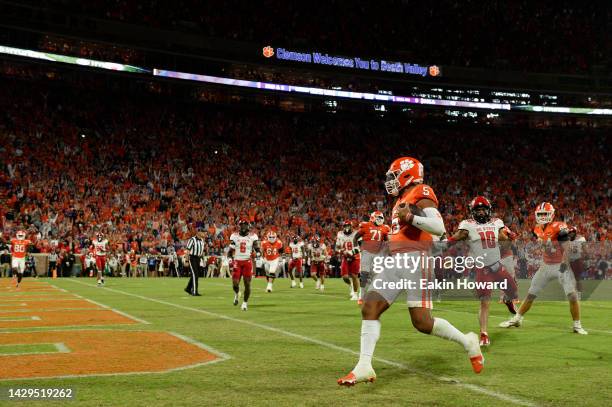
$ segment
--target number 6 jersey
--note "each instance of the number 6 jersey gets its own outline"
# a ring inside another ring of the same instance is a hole
[[[463,220],[459,225],[458,229],[467,231],[471,255],[474,257],[480,257],[485,266],[490,266],[496,263],[500,260],[500,251],[498,243],[499,231],[505,227],[503,221],[497,218],[492,218],[489,222],[481,224],[472,219]]]
[[[248,234],[247,236],[243,236],[238,233],[233,233],[230,237],[230,248],[234,249],[234,254],[233,256],[235,260],[247,260],[251,259],[253,248],[254,243],[258,240],[258,236],[255,234]]]

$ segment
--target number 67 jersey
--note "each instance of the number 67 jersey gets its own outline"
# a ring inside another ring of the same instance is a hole
[[[460,224],[458,229],[467,231],[471,255],[474,257],[480,257],[485,266],[490,266],[498,262],[501,257],[498,242],[499,232],[504,226],[503,221],[497,218],[492,218],[488,223],[479,223],[472,219],[463,220]]]

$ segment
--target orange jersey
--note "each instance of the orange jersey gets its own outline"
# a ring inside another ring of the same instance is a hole
[[[281,252],[283,245],[281,241],[277,240],[273,243],[267,240],[262,242],[261,248],[265,259],[269,261],[274,260],[280,257]]]
[[[361,237],[362,241],[362,249],[372,253],[376,253],[380,251],[383,241],[386,241],[391,230],[390,226],[384,224],[379,226],[376,225],[372,222],[361,222],[359,226],[358,233]]]
[[[391,232],[389,235],[389,239],[393,246],[399,246],[411,242],[432,241],[433,239],[430,233],[421,230],[413,226],[400,221],[397,214],[398,206],[402,203],[415,205],[420,201],[424,199],[428,199],[432,201],[438,206],[438,200],[432,188],[425,184],[418,184],[412,188],[408,193],[404,192],[402,196],[397,200],[392,212],[392,219]],[[411,251],[423,249],[422,245],[410,245],[409,243],[410,248],[406,248],[401,251]]]
[[[30,240],[12,239],[11,242],[11,254],[13,258],[15,258],[22,259],[26,257],[27,249],[31,242]]]
[[[545,264],[557,264],[562,262],[563,254],[563,249],[558,241],[559,232],[562,230],[567,230],[568,226],[563,222],[558,222],[556,221],[546,224],[544,228],[542,225],[537,225],[534,229],[534,233],[538,238],[538,240],[544,243],[544,254],[543,259]]]
[[[359,226],[358,232],[361,236],[363,242],[378,242],[385,241],[388,235],[391,231],[390,226],[384,224],[380,226],[378,226],[371,222],[361,222]]]

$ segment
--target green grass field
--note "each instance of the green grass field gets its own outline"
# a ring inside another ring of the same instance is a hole
[[[0,387],[75,387],[76,400],[64,404],[78,406],[159,406],[332,405],[418,405],[441,406],[561,405],[592,406],[609,405],[612,393],[612,302],[590,301],[583,303],[583,324],[590,333],[587,337],[572,334],[567,302],[536,302],[521,329],[504,330],[495,326],[509,315],[503,305],[493,304],[490,321],[491,347],[485,350],[486,367],[482,375],[473,375],[466,355],[456,344],[418,333],[412,328],[405,306],[396,303],[382,318],[382,335],[377,347],[374,365],[379,378],[375,383],[341,389],[335,381],[354,366],[359,348],[360,314],[357,305],[347,299],[347,287],[339,280],[327,281],[325,294],[315,292],[312,280],[307,280],[305,289],[290,289],[286,280],[277,280],[273,294],[264,293],[265,281],[256,280],[248,313],[233,306],[230,280],[200,279],[202,297],[189,297],[182,291],[186,279],[109,279],[105,288],[96,288],[93,279],[60,279],[51,281],[54,285],[150,322],[150,325],[135,325],[121,328],[171,331],[188,336],[229,355],[230,360],[172,373],[0,382]],[[477,301],[449,301],[435,304],[434,315],[446,318],[463,331],[478,331]],[[26,402],[30,405],[57,405],[63,402]],[[599,287],[611,288],[612,280]],[[527,292],[523,281],[520,292]],[[15,403],[0,400],[5,406]]]

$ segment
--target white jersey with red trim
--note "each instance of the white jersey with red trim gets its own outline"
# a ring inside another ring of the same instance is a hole
[[[295,244],[292,240],[289,245],[289,246],[291,250],[291,258],[294,259],[301,259],[303,256],[304,241],[299,241]]]
[[[257,234],[248,234],[247,236],[243,236],[235,232],[230,237],[230,243],[229,247],[234,250],[233,258],[236,260],[250,260],[253,251],[254,243],[259,240]]]
[[[313,246],[315,245],[310,245],[310,255],[311,261],[316,262],[322,262],[327,260],[327,248],[325,244],[321,243],[318,248]]]
[[[569,242],[569,248],[568,257],[570,261],[574,261],[579,260],[582,256],[583,252],[583,248],[586,242],[585,236],[577,236],[574,241]]]
[[[107,251],[108,249],[108,245],[109,243],[107,239],[105,239],[101,241],[97,239],[94,239],[92,243],[94,248],[94,254],[97,256],[106,256]]]
[[[497,218],[492,218],[489,222],[483,224],[479,223],[472,219],[464,220],[460,223],[458,229],[467,231],[471,255],[476,258],[480,258],[485,266],[490,266],[500,261],[500,250],[498,242],[499,235],[499,231],[505,227],[503,221]]]
[[[342,231],[337,232],[336,246],[336,250],[341,253],[343,257],[353,256],[354,242],[355,237],[358,231],[354,231],[347,235]]]

